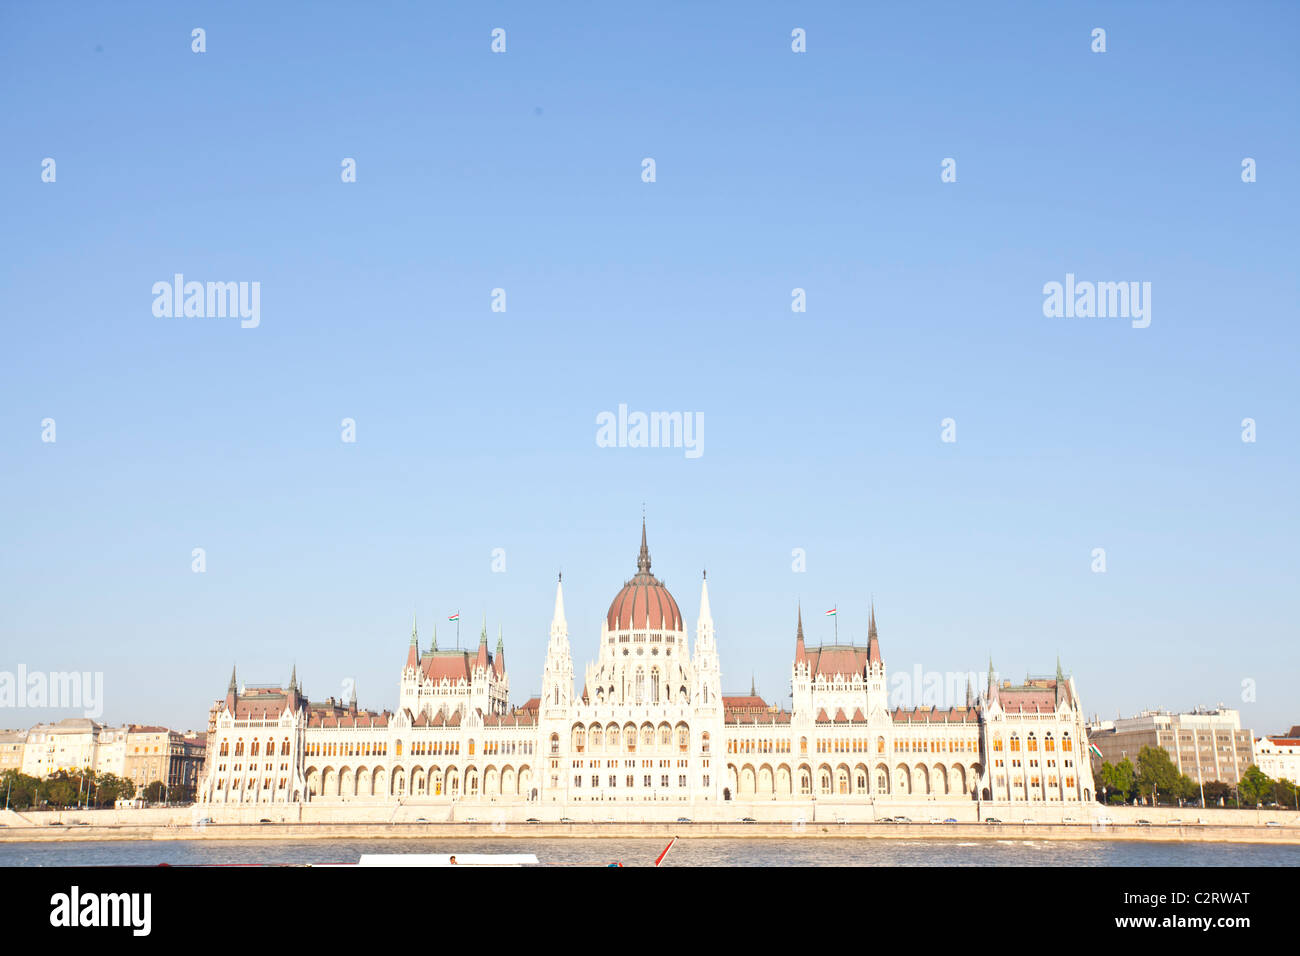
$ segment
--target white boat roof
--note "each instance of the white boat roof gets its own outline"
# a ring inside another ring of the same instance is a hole
[[[447,866],[453,865],[466,866],[513,866],[538,865],[538,858],[533,854],[362,854],[357,865],[365,866],[416,867]],[[450,863],[453,856],[456,860],[455,864]]]

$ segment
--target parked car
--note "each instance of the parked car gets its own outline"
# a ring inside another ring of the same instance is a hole
[[[931,824],[940,824],[941,822],[939,818],[935,817],[931,817],[928,822]]]
[[[540,819],[533,817],[535,818],[528,818],[525,823],[532,824],[540,824]]]
[[[688,824],[692,822],[690,818],[684,816],[677,818],[676,822],[682,824]]]
[[[895,823],[905,824],[909,824],[913,822],[911,819],[905,816],[897,816],[893,819]]]
[[[1151,826],[1151,821],[1147,819],[1140,819],[1136,821],[1137,825],[1142,826]]]
[[[471,817],[466,817],[464,822],[472,824],[479,822],[476,817],[470,816]]]
[[[1022,819],[1022,824],[1029,824],[1031,825],[1036,823],[1038,821],[1028,818]]]
[[[949,817],[942,822],[945,824],[954,824],[958,823],[957,819]]]
[[[273,822],[268,818],[262,818],[257,822],[260,824],[269,824]]]
[[[567,817],[563,817],[558,821],[562,824],[569,824],[574,823],[572,819]]]
[[[417,817],[416,823],[427,823],[428,821],[426,818],[422,817],[418,818]]]
[[[204,826],[209,825],[214,823],[213,819],[209,817],[205,817],[198,820],[197,823],[198,826]]]
[[[755,818],[749,817],[743,817],[740,822],[748,824],[752,824],[757,822]]]
[[[990,817],[985,819],[984,823],[989,824],[999,824],[1003,821],[997,818]]]
[[[1271,821],[1266,821],[1265,825],[1269,827],[1277,827],[1281,825],[1278,821],[1274,821],[1270,820]]]

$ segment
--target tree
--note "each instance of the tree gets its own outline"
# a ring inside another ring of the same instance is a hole
[[[1198,784],[1185,774],[1181,774],[1175,782],[1172,793],[1181,802],[1194,800],[1198,796],[1199,790]]]
[[[1139,751],[1137,778],[1138,788],[1141,795],[1152,797],[1153,806],[1157,801],[1161,791],[1170,792],[1175,788],[1180,775],[1165,749],[1161,747],[1143,746]]]
[[[1260,805],[1273,798],[1273,781],[1253,763],[1244,773],[1238,787],[1242,803],[1246,805]]]
[[[37,791],[40,781],[36,778],[22,773],[16,770],[9,770],[0,775],[0,791],[4,792],[0,799],[7,798],[9,809],[22,810],[35,806]]]
[[[143,793],[145,800],[150,804],[163,802],[165,791],[165,785],[160,781],[155,780],[146,786]]]
[[[1231,801],[1232,793],[1231,787],[1223,781],[1215,780],[1204,782],[1203,787],[1205,798],[1205,802],[1207,806],[1222,804],[1226,805]]]
[[[1281,808],[1300,809],[1300,795],[1296,784],[1286,778],[1282,778],[1274,782],[1273,791],[1274,802]]]
[[[1135,769],[1131,761],[1126,756],[1113,770],[1113,779],[1109,786],[1120,795],[1120,802],[1128,803],[1136,787],[1136,774]]]

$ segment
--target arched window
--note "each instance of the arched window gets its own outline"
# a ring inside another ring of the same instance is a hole
[[[1044,746],[1044,750],[1050,752],[1055,752],[1055,743],[1052,734],[1049,733],[1045,735]]]
[[[644,671],[639,667],[635,674],[635,692],[634,699],[636,704],[640,705],[644,703],[645,684],[645,678]]]
[[[644,748],[648,749],[652,747],[654,742],[654,731],[652,727],[646,726],[642,728],[642,744]]]
[[[654,668],[651,672],[651,702],[657,704],[660,699],[660,676],[658,668]]]
[[[707,732],[703,732],[701,739],[701,748],[703,753],[709,753],[710,749],[710,734]]]
[[[1017,734],[1013,733],[1010,737],[1010,752],[1020,752],[1020,741]]]
[[[236,741],[235,756],[240,756],[244,754],[244,744],[241,737]]]
[[[1064,732],[1062,739],[1062,743],[1061,750],[1067,752],[1072,752],[1072,742],[1069,732]]]
[[[228,756],[229,752],[229,741],[224,739],[223,740],[220,747],[219,754],[221,756]]]
[[[687,727],[680,727],[678,730],[678,747],[680,752],[686,752],[689,747],[689,733]]]
[[[253,739],[251,742],[250,752],[250,756],[257,756],[259,753],[259,749],[260,745],[258,739]]]
[[[808,750],[808,743],[806,737],[800,737],[800,755],[806,755]]]
[[[289,755],[290,751],[290,743],[289,738],[285,737],[283,741],[281,751],[281,755],[285,756]]]
[[[591,746],[593,751],[598,749],[602,746],[603,740],[602,728],[598,727],[592,727],[590,734]]]
[[[1028,737],[1027,742],[1027,750],[1031,752],[1036,752],[1038,748],[1034,734],[1031,733]]]
[[[885,738],[881,735],[877,740],[877,753],[883,754],[885,751]]]
[[[550,738],[550,751],[552,755],[558,754],[559,750],[559,739],[558,734],[553,733]],[[473,745],[471,741],[470,751],[469,752],[471,756],[473,753]]]
[[[811,795],[811,782],[809,773],[805,770],[800,770],[800,791],[802,795]]]
[[[585,731],[580,727],[576,727],[573,733],[573,747],[576,752],[584,752],[585,746]]]

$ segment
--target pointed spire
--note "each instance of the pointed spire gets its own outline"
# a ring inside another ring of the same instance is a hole
[[[972,677],[968,675],[968,681],[966,693],[966,707],[970,708],[974,706],[974,700],[973,681]]]
[[[486,613],[484,612],[481,629],[480,640],[481,645],[487,645],[486,617]]]
[[[503,654],[503,629],[501,624],[499,622],[498,635],[498,640],[496,650],[497,655]]]
[[[648,574],[651,567],[651,561],[647,546],[645,517],[643,513],[643,523],[640,549],[637,564],[638,572]]]
[[[557,585],[554,610],[551,631],[553,637],[562,634],[567,635],[567,622],[565,616],[562,586],[562,574],[557,580]]]
[[[353,682],[350,695],[349,706],[349,710],[354,714],[357,712],[357,698],[355,681]]]
[[[802,623],[801,606],[801,601],[798,605],[798,617],[795,656],[796,662],[802,661],[805,656],[805,641]]]
[[[755,676],[753,670],[751,673],[751,692],[750,696],[753,697],[757,696],[756,687]]]
[[[707,572],[703,573],[700,609],[700,625],[702,626],[707,622],[710,627],[713,625],[707,583]]]
[[[434,622],[432,636],[431,653],[438,651],[436,628],[436,621]]]
[[[289,684],[289,690],[291,694],[297,691],[296,668],[296,661],[291,668],[291,676]]]
[[[884,663],[880,651],[874,611],[874,598],[871,599],[870,611],[868,631],[868,659],[870,663]]]
[[[232,664],[232,672],[228,688],[228,693],[233,694],[237,693],[237,688],[236,669]]]
[[[416,616],[413,612],[413,627],[411,637],[411,645],[417,647],[418,647],[418,630]]]

